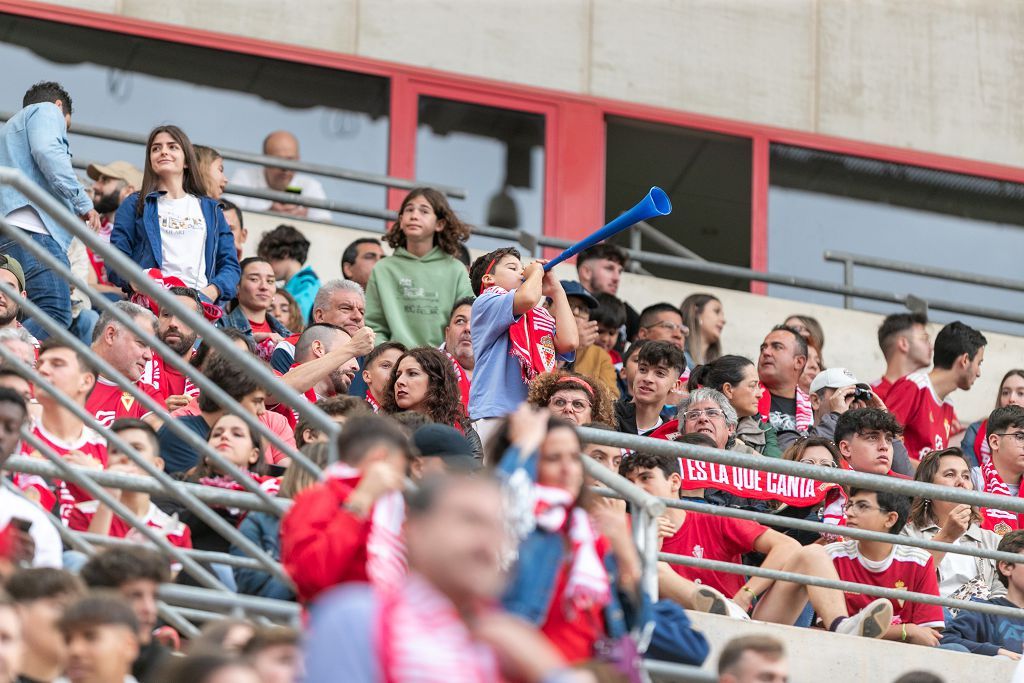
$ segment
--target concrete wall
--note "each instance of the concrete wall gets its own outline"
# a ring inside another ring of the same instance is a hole
[[[875,337],[882,315],[760,296],[738,291],[713,288],[637,275],[625,274],[618,294],[638,309],[663,300],[678,306],[686,296],[697,291],[713,292],[723,303],[727,320],[723,336],[723,352],[744,355],[756,361],[759,347],[768,329],[795,313],[804,313],[817,318],[823,325],[826,335],[824,354],[828,366],[847,367],[862,381],[874,381],[886,368]],[[1024,338],[984,331],[989,341],[982,376],[970,392],[957,391],[952,396],[959,417],[965,425],[988,414],[994,406],[999,380],[1009,367],[1019,367],[1024,356]],[[346,245],[358,237],[372,236],[373,233],[289,220],[313,242],[308,261],[323,281],[341,276],[340,257]],[[246,255],[253,255],[260,236],[280,223],[280,218],[249,213],[244,220],[250,237],[246,245]],[[562,279],[576,279],[575,265],[560,265],[556,269]],[[933,325],[931,332],[933,339],[939,328]]]
[[[308,0],[300,4],[269,0],[54,0],[59,4],[341,52],[454,72],[910,148],[1014,165],[1024,156],[1024,125],[1018,113],[1024,108],[1024,44],[1018,38],[1024,31],[1024,4],[997,0],[595,0]]]
[[[831,683],[887,683],[910,671],[928,671],[936,674],[949,683],[1011,681],[1016,663],[1005,659],[966,654],[887,641],[872,640],[815,630],[752,622],[742,622],[718,616],[690,612],[694,628],[703,632],[712,647],[704,669],[714,670],[720,653],[725,644],[734,637],[758,634],[771,635],[783,641],[787,650],[790,680],[795,682],[812,681],[827,681]],[[655,678],[660,681],[670,678]]]

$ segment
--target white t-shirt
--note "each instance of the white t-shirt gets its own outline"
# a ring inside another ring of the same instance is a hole
[[[198,199],[190,194],[178,199],[173,199],[163,194],[158,200],[158,222],[161,234],[163,263],[160,268],[164,276],[177,276],[189,287],[201,289],[209,285],[206,275],[206,245],[207,225]]]
[[[38,505],[12,492],[5,487],[0,486],[0,528],[6,527],[12,518],[21,519],[32,522],[29,533],[35,544],[34,567],[44,567],[61,568],[63,547],[60,536],[47,513]]]
[[[35,209],[28,205],[22,207],[11,212],[6,216],[6,220],[13,225],[31,233],[44,234],[50,234]]]
[[[231,178],[231,183],[240,186],[265,190],[269,189],[265,177],[263,167],[240,167]],[[293,177],[290,186],[300,188],[302,197],[314,199],[326,199],[326,195],[322,185],[316,178],[297,172]],[[269,211],[272,204],[271,200],[233,195],[225,195],[228,199],[244,210]],[[331,212],[323,209],[309,208],[307,214],[308,220],[325,221],[331,221]]]

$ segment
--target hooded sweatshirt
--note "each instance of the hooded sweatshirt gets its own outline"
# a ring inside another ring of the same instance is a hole
[[[443,329],[447,324],[454,303],[461,298],[473,295],[467,271],[463,264],[437,247],[418,259],[404,248],[398,247],[392,256],[382,260],[374,267],[366,289],[366,323],[376,334],[376,344],[393,340],[403,343],[408,347],[425,346],[438,347],[443,341]]]
[[[956,617],[946,622],[940,645],[960,645],[975,654],[990,656],[995,656],[1000,648],[1018,653],[1022,653],[1022,640],[1024,640],[1024,618],[1019,619],[965,610],[960,610]],[[1011,603],[1006,597],[997,597],[989,600],[973,600],[971,601],[1016,608],[1020,606]]]
[[[299,306],[304,320],[310,323],[311,310],[317,293],[320,287],[320,280],[310,266],[305,266],[294,274],[287,282],[284,289],[294,297]]]

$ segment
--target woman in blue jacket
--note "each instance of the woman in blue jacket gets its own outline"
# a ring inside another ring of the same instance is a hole
[[[240,269],[230,228],[218,203],[206,196],[196,172],[198,164],[192,144],[184,131],[172,124],[155,128],[149,136],[141,191],[126,198],[116,213],[111,243],[144,269],[158,268],[164,276],[177,276],[189,287],[197,289],[211,302],[230,300],[235,295],[240,275]],[[127,291],[131,289],[129,279],[110,271],[109,280]]]

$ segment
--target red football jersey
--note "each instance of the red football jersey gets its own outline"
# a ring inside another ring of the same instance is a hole
[[[938,596],[939,592],[936,572],[931,555],[923,549],[908,546],[894,545],[890,556],[880,561],[873,561],[863,557],[859,552],[858,541],[850,540],[826,545],[825,549],[831,558],[841,580]],[[942,606],[917,603],[892,599],[894,614],[894,623],[912,624],[941,629],[945,623]],[[874,597],[858,593],[844,593],[849,615],[856,614],[874,600]]]
[[[874,382],[870,384],[871,389],[883,402],[887,402],[887,396],[894,383],[883,376]]]
[[[299,417],[298,413],[287,404],[279,402],[275,404],[267,404],[268,409],[281,415],[287,419],[292,430],[296,428]],[[302,393],[308,402],[315,404],[321,397],[317,395],[314,388],[311,388]],[[274,374],[279,377],[282,377],[284,373],[273,370]],[[296,368],[299,364],[295,363],[290,368]]]
[[[915,460],[919,460],[930,451],[947,448],[956,416],[951,402],[947,400],[940,400],[935,391],[927,371],[919,371],[897,380],[890,389],[885,400],[887,406],[904,428],[904,441],[910,457]]]
[[[737,563],[741,563],[743,554],[753,551],[755,540],[768,530],[765,526],[746,520],[733,519],[688,511],[684,523],[676,533],[663,541],[662,552],[699,558]],[[681,576],[695,582],[714,587],[728,597],[734,596],[744,583],[744,578],[739,575],[672,564],[673,569]]]
[[[135,418],[140,419],[152,413],[131,394],[121,389],[116,385],[103,377],[98,376],[95,387],[86,402],[86,409],[93,414],[101,425],[108,427],[118,418]],[[140,381],[135,384],[143,391],[162,403],[164,399],[156,389],[151,385]]]
[[[76,485],[66,483],[60,480],[55,481],[53,490],[41,476],[23,474],[15,479],[15,483],[24,490],[35,489],[40,494],[40,504],[49,511],[59,499],[61,519],[66,522],[73,506],[83,501],[92,500],[91,496]],[[32,434],[62,457],[73,451],[78,451],[98,461],[106,468],[108,460],[106,441],[98,434],[85,426],[79,439],[66,443],[44,429],[41,423],[37,421],[33,425]],[[22,455],[29,455],[35,450],[26,443],[22,443]]]
[[[169,396],[176,395],[186,395],[193,399],[199,396],[199,390],[188,377],[163,361],[162,357],[154,353],[143,374],[139,381],[140,385],[147,384],[152,386],[156,395],[164,404]]]

